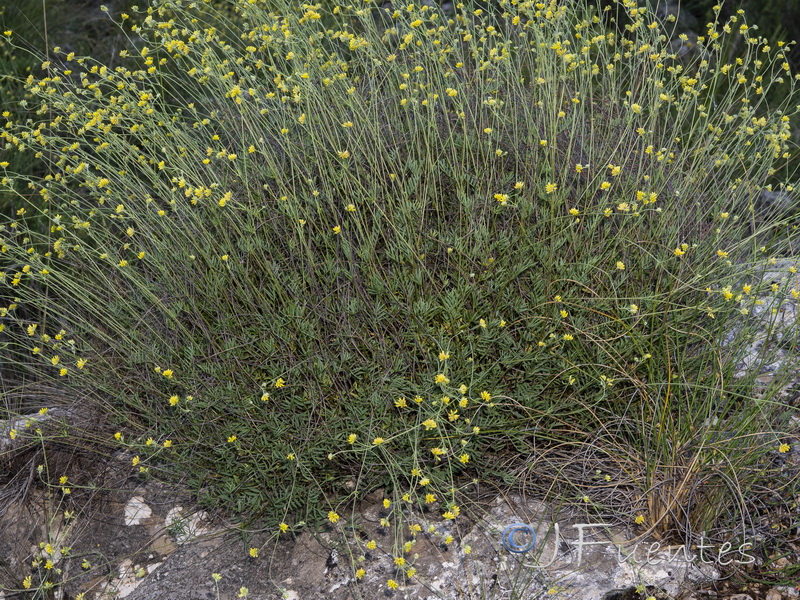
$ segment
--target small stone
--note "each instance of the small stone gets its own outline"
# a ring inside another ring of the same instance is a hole
[[[124,507],[124,518],[126,527],[140,524],[144,520],[150,518],[152,515],[152,511],[141,496],[133,496]]]

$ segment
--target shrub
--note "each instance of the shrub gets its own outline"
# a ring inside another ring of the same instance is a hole
[[[781,50],[753,37],[741,60],[722,64],[715,28],[694,62],[686,66],[668,53],[663,24],[628,0],[618,3],[631,22],[619,36],[581,2],[504,3],[501,15],[461,6],[453,19],[423,5],[381,9],[235,1],[236,20],[186,2],[162,0],[144,14],[119,69],[62,52],[26,82],[38,108],[35,119],[6,126],[3,139],[46,164],[48,176],[28,179],[36,201],[20,195],[17,216],[2,227],[6,303],[2,311],[4,359],[18,365],[18,379],[46,382],[118,423],[118,442],[136,451],[134,469],[186,480],[206,503],[270,522],[338,520],[350,502],[376,487],[455,520],[471,481],[523,482],[580,503],[612,519],[628,521],[639,511],[660,534],[713,530],[745,522],[748,494],[774,472],[777,446],[791,438],[777,430],[783,370],[766,390],[757,388],[759,369],[770,362],[769,347],[738,374],[747,346],[724,337],[752,333],[746,317],[768,295],[796,297],[797,289],[761,281],[769,262],[788,253],[782,215],[756,215],[754,205],[768,177],[784,174],[786,193],[794,191],[785,164],[792,108],[761,103],[769,85],[794,86]],[[43,235],[25,225],[32,215],[44,215],[50,227]],[[25,176],[5,173],[6,187]]]

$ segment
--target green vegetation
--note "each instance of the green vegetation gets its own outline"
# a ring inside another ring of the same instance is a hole
[[[789,140],[795,87],[783,49],[755,35],[735,62],[725,62],[722,47],[727,38],[753,35],[741,14],[715,25],[689,65],[670,55],[662,23],[627,0],[618,4],[630,22],[619,35],[582,3],[504,3],[501,15],[460,7],[454,19],[421,5],[385,11],[366,3],[332,9],[237,0],[234,11],[164,0],[143,14],[122,15],[120,27],[132,37],[116,68],[59,48],[24,82],[32,117],[7,124],[1,134],[8,151],[33,157],[44,176],[15,171],[4,161],[2,185],[15,196],[14,212],[1,227],[2,293],[0,347],[13,372],[3,391],[7,411],[30,412],[55,407],[25,404],[33,382],[110,419],[116,429],[86,433],[91,442],[129,448],[135,472],[187,482],[205,504],[263,520],[280,535],[305,523],[337,525],[365,493],[385,488],[391,524],[399,532],[409,510],[459,521],[475,482],[501,487],[515,482],[618,523],[630,523],[668,538],[743,530],[767,485],[789,499],[798,493],[796,477],[778,476],[780,455],[797,442],[780,391],[791,370],[788,360],[767,385],[757,378],[775,359],[778,343],[764,343],[755,360],[748,356],[764,302],[767,332],[777,341],[779,306],[797,305],[796,267],[779,260],[791,254],[789,216],[755,207],[767,180],[792,193]],[[792,271],[777,285],[763,277],[777,265]],[[771,87],[786,88],[782,105],[765,105]],[[779,338],[783,348],[797,344],[797,332]]]
[[[24,81],[45,60],[50,59],[52,47],[63,43],[67,49],[81,55],[90,55],[109,65],[115,65],[116,56],[124,46],[125,37],[108,15],[68,0],[25,1],[0,5],[0,31],[14,31],[14,44],[4,37],[0,38],[0,113],[7,113],[4,122],[10,119],[17,122],[34,117],[32,105],[26,105],[24,101],[33,102],[33,95],[25,88]],[[9,162],[11,171],[43,175],[42,166],[30,153],[5,152],[0,148],[0,160]],[[0,213],[9,217],[14,201],[14,195],[0,188]],[[17,193],[24,193],[24,189],[17,189]]]

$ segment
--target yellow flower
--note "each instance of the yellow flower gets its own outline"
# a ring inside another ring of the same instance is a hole
[[[163,442],[163,446],[164,448],[168,448],[172,447],[172,441],[168,439]]]
[[[370,550],[372,550],[376,549],[377,545],[375,541],[374,540],[370,540],[370,541],[366,543],[366,548]]]
[[[396,400],[394,404],[398,408],[403,408],[407,406],[407,402],[405,398],[401,397]]]
[[[679,257],[684,255],[685,253],[685,251],[683,249],[679,248],[675,248],[673,252],[674,255]]]
[[[372,441],[373,445],[380,445],[384,443],[385,441],[385,439],[381,437],[377,437]]]
[[[557,189],[557,184],[555,183],[547,183],[545,187],[545,192],[548,194],[554,193]]]
[[[172,369],[166,369],[161,373],[162,375],[163,376],[169,379],[173,378],[174,373]]]
[[[249,556],[253,558],[257,558],[259,553],[259,549],[255,547],[251,547],[249,550]]]
[[[179,396],[177,395],[173,395],[169,398],[169,402],[170,406],[175,406],[179,401]]]
[[[445,375],[440,373],[436,375],[434,380],[436,384],[446,384],[450,381]]]
[[[334,511],[329,511],[327,517],[329,521],[333,524],[337,523],[340,519],[340,515],[339,515]]]
[[[394,579],[389,579],[387,582],[387,587],[392,590],[398,589],[399,585]]]
[[[718,249],[717,252],[717,256],[721,258],[725,258],[728,256],[728,252]]]
[[[283,522],[281,522],[278,527],[281,532],[284,533],[289,530],[289,526],[287,523]]]
[[[640,514],[639,516],[638,514],[634,520],[636,524],[641,525],[645,522],[645,518],[644,516]]]
[[[777,450],[781,453],[786,453],[790,451],[790,445],[786,443],[782,443]]]
[[[341,231],[341,227],[338,225],[337,225],[332,228],[334,235],[338,235]]]
[[[356,571],[355,576],[358,580],[362,579],[366,572],[363,568],[360,568]]]
[[[237,436],[236,435],[232,435],[228,437],[227,440],[228,443],[232,443],[236,441],[237,440]]]
[[[433,429],[437,427],[437,423],[432,419],[428,419],[421,424],[425,427],[426,431],[429,430]]]
[[[347,159],[351,156],[348,150],[344,150],[342,151],[338,151],[337,153],[340,159]]]
[[[625,270],[625,264],[621,261],[617,261],[616,264],[616,268],[619,270]]]
[[[282,377],[279,377],[275,382],[274,386],[277,388],[281,388],[285,386],[286,382]]]

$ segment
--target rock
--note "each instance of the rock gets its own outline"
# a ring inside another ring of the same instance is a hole
[[[693,565],[694,554],[683,546],[667,547],[652,539],[634,539],[626,528],[586,522],[576,516],[551,514],[549,508],[542,504],[528,502],[526,506],[521,499],[512,497],[508,504],[501,499],[462,541],[461,545],[471,544],[474,536],[484,536],[488,533],[496,539],[506,540],[505,546],[531,547],[522,558],[522,567],[537,574],[544,585],[540,588],[543,593],[553,591],[545,582],[558,582],[556,587],[565,598],[572,594],[587,600],[609,600],[615,594],[621,598],[640,585],[651,586],[652,594],[658,598],[657,590],[663,590],[667,596],[675,596],[685,587],[717,579],[720,573],[710,564]],[[524,543],[514,535],[508,536],[503,533],[518,515],[527,513],[533,515],[528,523],[529,529],[519,531],[529,534]],[[535,534],[535,539],[530,533],[531,528]]]
[[[55,408],[41,412],[0,421],[0,457],[5,458],[5,455],[31,442],[32,436],[28,434],[38,428],[46,432],[52,427],[57,427],[68,422],[73,427],[85,427],[85,423],[81,423],[74,412],[61,408]],[[10,432],[14,431],[13,438]]]
[[[164,521],[164,528],[175,539],[176,543],[180,545],[197,538],[212,533],[212,529],[205,525],[209,519],[209,515],[204,511],[191,512],[185,509],[181,506],[174,506],[167,514]]]
[[[133,496],[124,507],[124,521],[126,526],[132,526],[141,524],[145,519],[149,519],[152,515],[152,511],[141,496]]]
[[[738,366],[736,376],[741,377],[759,361],[763,361],[764,351],[771,360],[760,365],[759,381],[767,387],[777,374],[794,368],[798,359],[798,345],[800,341],[798,322],[798,306],[800,302],[795,296],[800,287],[800,271],[792,274],[790,269],[800,269],[800,262],[796,259],[776,260],[761,276],[761,284],[777,285],[776,292],[768,290],[759,297],[742,324],[729,331],[722,341],[722,345],[740,349],[741,360]],[[747,281],[753,288],[757,287],[759,281]],[[790,386],[797,382],[796,378],[783,387]]]
[[[781,593],[777,589],[773,588],[769,590],[768,591],[765,597],[765,600],[782,600],[783,597]]]
[[[754,209],[756,214],[760,219],[771,218],[780,218],[800,209],[800,201],[789,193],[784,191],[774,191],[763,189],[758,198],[754,203]]]

